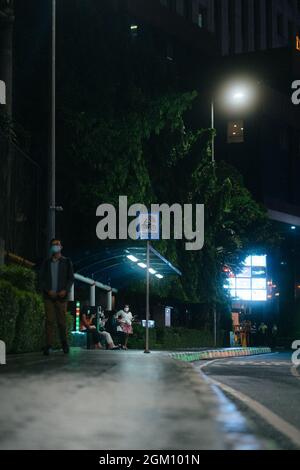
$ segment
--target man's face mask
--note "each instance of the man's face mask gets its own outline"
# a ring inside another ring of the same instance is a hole
[[[52,254],[56,254],[61,252],[62,248],[60,245],[52,245],[50,249],[50,253]]]

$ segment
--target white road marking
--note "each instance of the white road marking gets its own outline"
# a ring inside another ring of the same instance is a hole
[[[229,365],[240,365],[245,366],[243,365],[258,366],[274,366],[278,367],[283,366],[290,366],[290,361],[282,362],[284,361],[278,362],[269,362],[261,361],[257,362],[253,361],[227,361],[223,360],[223,361],[217,364],[218,366]]]
[[[280,417],[260,403],[255,400],[236,390],[208,376],[201,370],[217,361],[211,361],[204,364],[198,368],[201,372],[207,381],[214,385],[218,387],[223,391],[245,404],[257,414],[263,418],[267,422],[275,429],[279,432],[284,435],[292,442],[298,447],[300,447],[300,432],[297,428]]]

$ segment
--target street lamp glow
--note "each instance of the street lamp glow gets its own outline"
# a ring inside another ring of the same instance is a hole
[[[255,86],[246,80],[247,81],[241,80],[241,82],[229,83],[223,90],[223,94],[225,103],[225,108],[229,108],[250,107],[252,106],[255,100]]]
[[[133,262],[136,263],[139,261],[136,257],[132,255],[128,255],[127,258]]]
[[[233,96],[234,99],[236,100],[240,100],[245,98],[245,93],[241,92],[235,92]]]
[[[238,106],[246,104],[250,101],[250,93],[248,89],[246,87],[242,89],[241,88],[237,88],[235,87],[229,92],[228,97],[228,101],[235,106]]]

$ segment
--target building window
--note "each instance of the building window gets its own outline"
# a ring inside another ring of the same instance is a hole
[[[254,22],[255,34],[254,38],[255,44],[255,50],[260,50],[261,48],[261,0],[254,0]]]
[[[249,36],[248,38],[249,32],[248,28],[249,26],[249,21],[248,6],[248,2],[243,1],[241,4],[242,10],[242,43],[243,51],[247,52],[249,49]]]
[[[229,51],[230,55],[235,53],[236,33],[235,35],[236,15],[236,9],[235,0],[229,0],[228,7],[228,22],[229,42]]]
[[[223,30],[222,19],[222,0],[215,0],[214,3],[214,31],[216,35],[218,41],[219,47],[222,47]]]
[[[188,21],[192,21],[192,0],[184,0],[184,16]]]
[[[235,120],[237,121],[232,121],[228,122],[227,137],[227,141],[229,144],[238,143],[243,143],[244,141],[244,121],[242,120]]]
[[[167,60],[172,61],[174,60],[174,47],[172,41],[168,40],[166,46],[166,56]]]
[[[198,17],[198,26],[203,29],[206,29],[207,27],[207,9],[200,6],[199,8]]]
[[[277,15],[277,32],[278,36],[284,37],[284,20],[283,13],[282,15],[281,13]]]
[[[133,39],[137,38],[138,34],[139,27],[138,24],[137,24],[133,22],[130,26],[130,30],[131,36]]]
[[[290,144],[289,137],[289,132],[287,128],[283,128],[280,132],[279,139],[280,150],[285,152],[289,151]]]
[[[176,0],[167,0],[167,3],[169,10],[175,13],[176,13],[177,9],[176,8]]]
[[[265,5],[266,25],[266,38],[267,48],[272,48],[273,44],[273,2],[267,2],[266,0]]]
[[[293,43],[295,35],[295,26],[293,22],[291,21],[289,21],[288,24],[288,38],[290,42],[291,40],[291,43]]]

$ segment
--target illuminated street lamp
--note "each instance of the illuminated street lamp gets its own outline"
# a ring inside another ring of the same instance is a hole
[[[237,82],[231,83],[225,87],[222,93],[224,100],[224,106],[228,109],[241,109],[245,107],[250,106],[254,101],[255,95],[254,91],[254,87],[250,83],[244,82]],[[211,129],[215,129],[215,104],[213,99],[211,103]],[[215,163],[215,136],[213,133],[212,138],[212,143],[211,147],[212,153],[212,163]]]
[[[239,82],[233,83],[232,81],[223,91],[224,101],[225,107],[228,109],[232,108],[236,109],[240,109],[244,107],[249,106],[254,100],[254,88],[251,84],[244,82]],[[213,308],[214,324],[214,346],[217,347],[217,316],[216,307],[214,304]],[[211,128],[213,132],[215,128],[215,106],[214,99],[212,99],[211,106]],[[215,165],[215,134],[216,133],[212,132],[211,153],[212,164]]]

